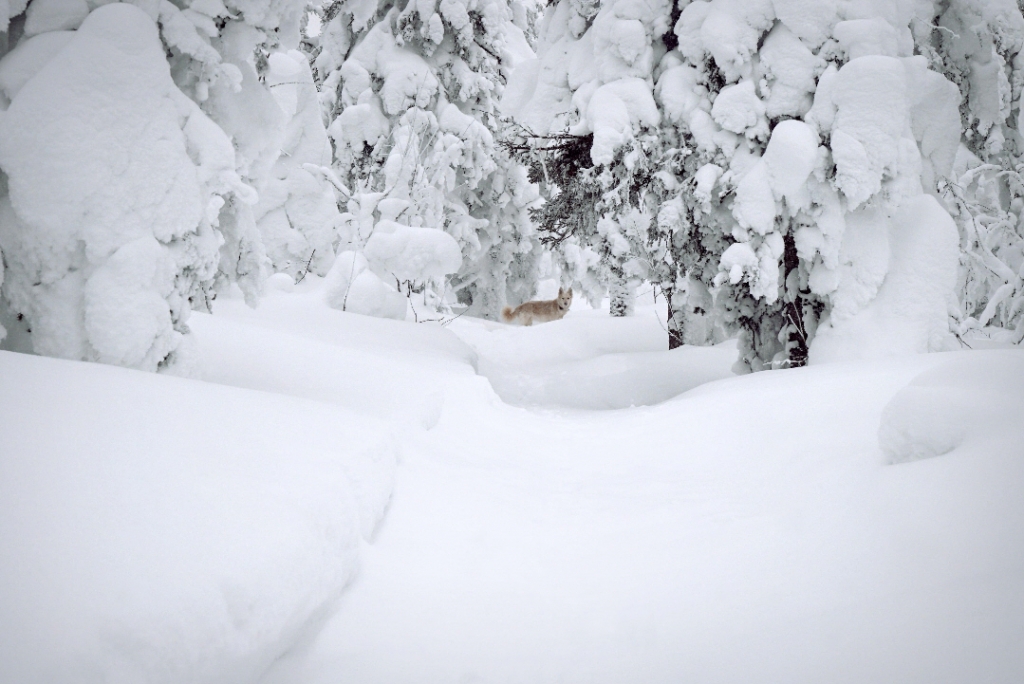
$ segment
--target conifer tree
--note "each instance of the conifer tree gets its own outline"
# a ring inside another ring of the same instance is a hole
[[[376,232],[394,230],[394,224],[423,231],[440,230],[457,243],[463,259],[447,276],[404,281],[372,257],[369,266],[409,294],[416,294],[426,309],[443,308],[452,294],[479,314],[496,317],[507,298],[532,294],[539,248],[527,212],[537,199],[537,192],[524,173],[495,143],[494,133],[503,127],[495,106],[517,55],[530,52],[522,30],[529,27],[525,6],[503,0],[443,0],[439,3],[385,1],[378,3],[337,2],[326,8],[316,66],[335,149],[335,168],[342,183],[364,199],[355,200],[347,215],[347,247],[360,253]],[[368,229],[356,230],[356,210],[367,211],[369,195],[404,203],[401,211],[388,220],[375,208]]]

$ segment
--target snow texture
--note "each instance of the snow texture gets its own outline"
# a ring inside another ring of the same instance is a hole
[[[408,307],[408,301],[405,296],[388,285],[375,273],[371,270],[365,256],[361,253],[347,251],[339,254],[325,280],[325,295],[328,305],[338,310],[383,318],[405,320]]]
[[[315,401],[0,351],[0,532],[0,679],[10,682],[255,682],[272,663],[312,629],[356,572],[360,547],[370,537],[390,498],[395,466],[395,448],[381,423]]]
[[[890,223],[878,210],[863,213],[858,220],[848,219],[843,247],[847,254],[841,258],[849,265],[841,270],[831,321],[821,326],[811,346],[810,359],[812,363],[859,358],[870,359],[884,356],[942,350],[948,342],[948,299],[955,283],[958,258],[958,236],[953,219],[932,195],[921,195],[904,203]]]
[[[1008,427],[1014,424],[1024,412],[1024,392],[1019,379],[1024,376],[1024,359],[1019,352],[986,351],[958,357],[917,376],[909,385],[896,394],[883,410],[878,436],[880,445],[889,463],[902,463],[945,455],[975,445],[991,451],[1018,448],[1008,436]]]

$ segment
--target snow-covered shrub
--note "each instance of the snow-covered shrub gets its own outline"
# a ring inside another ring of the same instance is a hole
[[[347,251],[339,254],[326,278],[325,287],[325,297],[328,305],[335,309],[371,316],[401,320],[406,320],[408,301],[405,296],[391,287],[370,269],[368,261],[360,252]]]
[[[389,233],[392,222],[414,229],[443,230],[457,242],[463,257],[450,282],[432,276],[406,290],[422,293],[429,308],[444,307],[446,288],[453,285],[459,300],[474,307],[479,314],[495,317],[505,302],[510,272],[532,282],[537,244],[526,212],[538,195],[525,176],[496,145],[493,132],[501,125],[494,108],[507,73],[520,54],[530,52],[519,24],[527,25],[525,8],[505,0],[484,0],[475,2],[401,3],[337,2],[325,9],[316,68],[322,84],[322,101],[331,121],[328,130],[335,144],[335,166],[344,184],[357,190],[360,217],[350,209],[344,221],[361,225],[360,231],[349,231],[344,249],[362,251],[375,232]],[[404,202],[403,209],[391,217],[364,211],[377,197]]]
[[[7,266],[3,286],[4,305],[31,321],[32,346],[37,353],[68,358],[86,359],[151,370],[171,364],[182,347],[190,303],[215,275],[221,239],[215,228],[226,197],[252,202],[256,195],[237,176],[231,140],[174,84],[154,21],[132,5],[114,4],[94,9],[75,32],[62,37],[60,50],[37,50],[33,44],[46,38],[47,33],[29,38],[15,49],[50,57],[27,65],[34,69],[14,82],[4,79],[5,94],[12,102],[0,118],[0,162],[10,191],[0,199],[0,246]]]

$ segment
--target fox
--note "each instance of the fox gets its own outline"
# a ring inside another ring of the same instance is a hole
[[[525,326],[531,326],[534,322],[541,323],[562,319],[569,310],[573,296],[572,288],[565,290],[559,288],[558,295],[554,300],[538,301],[530,301],[522,304],[514,309],[506,306],[501,313],[502,319],[508,323],[514,323]]]

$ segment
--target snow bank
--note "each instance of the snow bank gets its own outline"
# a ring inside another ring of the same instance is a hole
[[[840,364],[749,375],[714,382],[657,406],[624,411],[516,410],[464,394],[423,439],[424,449],[403,457],[400,486],[361,577],[309,649],[275,665],[265,684],[516,682],[547,684],[834,682],[1014,683],[1024,675],[1024,586],[1021,433],[998,451],[971,440],[960,454],[894,467],[883,465],[876,435],[883,406],[914,376],[945,361],[942,354],[907,359]],[[579,328],[552,323],[518,330],[498,358],[514,366],[544,357],[555,363],[570,362],[583,349],[626,349],[629,331],[638,347],[656,330],[581,318]],[[505,337],[499,327],[470,320],[479,339]],[[573,310],[562,324],[585,312]]]
[[[249,307],[238,297],[217,297],[213,315],[195,313],[191,321],[202,359],[200,377],[207,381],[327,402],[375,419],[384,418],[392,421],[392,428],[428,429],[436,423],[458,387],[497,401],[485,380],[476,375],[477,355],[449,330],[438,325],[390,320],[334,310],[325,301],[324,285],[317,276],[309,276],[291,292],[269,291],[256,310]]]
[[[991,451],[1018,452],[1024,443],[1024,427],[1019,420],[1024,414],[1024,351],[987,351],[958,356],[918,376],[889,402],[883,411],[878,433],[879,444],[889,463],[899,463],[945,455],[967,445]]]
[[[369,538],[390,497],[396,453],[381,424],[322,403],[101,366],[0,352],[0,618],[0,681],[250,683],[316,623],[356,571],[361,540]]]
[[[656,405],[704,383],[731,376],[736,353],[735,341],[711,347],[687,346],[669,351],[664,323],[664,308],[647,306],[639,307],[633,316],[620,318],[608,317],[607,312],[578,308],[561,320],[529,328],[497,324],[467,317],[457,319],[448,327],[480,354],[479,372],[487,378],[497,395],[505,402],[516,406],[603,410]]]

